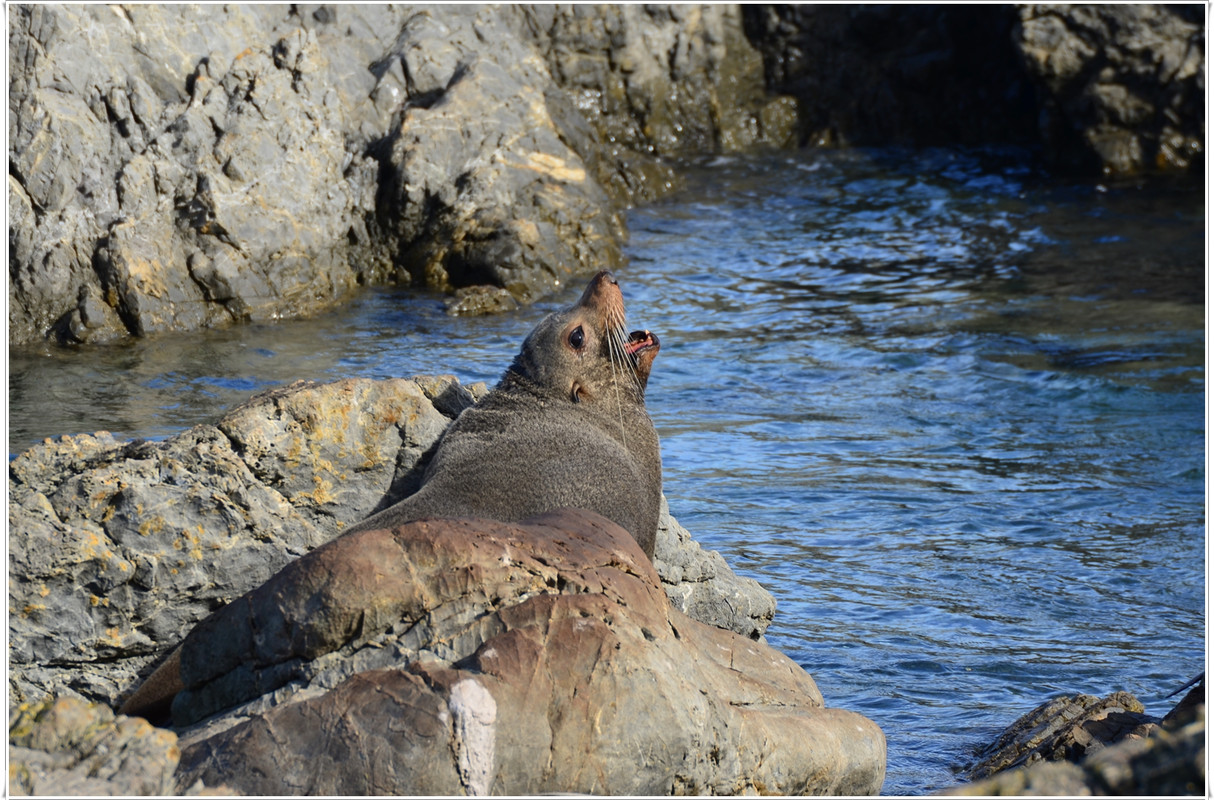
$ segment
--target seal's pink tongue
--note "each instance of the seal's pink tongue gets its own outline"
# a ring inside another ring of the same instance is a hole
[[[630,355],[634,355],[641,350],[656,345],[655,337],[647,330],[645,331],[635,331],[630,334],[629,339],[625,349]]]

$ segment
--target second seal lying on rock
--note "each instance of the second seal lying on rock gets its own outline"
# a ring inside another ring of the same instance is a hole
[[[649,331],[626,332],[623,296],[610,271],[597,273],[575,306],[548,315],[527,337],[520,352],[493,391],[475,406],[465,410],[443,435],[417,493],[351,527],[348,532],[396,526],[425,517],[477,517],[513,522],[560,508],[583,508],[599,513],[627,530],[652,560],[661,499],[661,463],[658,438],[644,405],[644,391],[660,341]]]

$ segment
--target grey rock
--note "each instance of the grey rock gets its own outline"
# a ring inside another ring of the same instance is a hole
[[[527,303],[578,273],[590,273],[620,262],[624,206],[669,191],[674,173],[654,155],[697,149],[734,148],[787,139],[787,102],[762,98],[759,60],[742,35],[737,10],[729,6],[562,7],[361,5],[77,6],[16,5],[10,23],[10,342],[21,346],[46,338],[80,344],[312,313],[335,303],[357,286],[397,280],[448,289],[489,285]],[[464,311],[506,307],[465,300],[455,306]]]
[[[427,455],[451,419],[488,390],[484,383],[464,387],[450,375],[386,381],[348,380],[320,385],[301,383],[267,392],[231,410],[215,425],[201,425],[162,442],[119,442],[106,432],[48,440],[17,456],[9,465],[10,685],[14,701],[35,701],[52,692],[72,691],[96,702],[122,699],[204,616],[260,584],[287,563],[336,535],[342,528],[416,491]],[[689,613],[752,637],[766,628],[774,604],[758,584],[734,576],[715,553],[704,554],[693,540],[662,550],[679,573],[667,577],[668,590]],[[667,530],[681,530],[672,519]]]
[[[655,545],[654,563],[673,607],[699,621],[735,632],[751,639],[760,640],[774,616],[776,605],[775,598],[754,579],[734,574],[718,551],[705,551],[669,513],[668,504],[663,496],[662,508]]]
[[[625,233],[622,218],[549,112],[544,93],[551,80],[532,46],[514,36],[496,9],[461,7],[445,10],[441,23],[422,11],[406,28],[399,43],[407,75],[425,87],[424,100],[405,109],[400,124],[388,139],[387,180],[380,190],[380,218],[396,262],[405,266],[414,281],[443,290],[486,284],[502,287],[524,303],[550,293],[576,275],[622,264],[620,246]],[[496,42],[490,51],[479,46],[481,39]]]
[[[1156,168],[1179,171],[1203,162],[1205,77],[1203,16],[1196,7],[1153,5],[1026,5],[1019,8],[1019,22],[1014,33],[1024,63],[1042,95],[1039,127],[1050,158],[1056,164],[1122,175]]]
[[[49,697],[41,702],[16,708],[10,715],[9,746],[9,791],[16,795],[101,796],[132,795],[164,795],[174,793],[174,773],[180,757],[176,733],[150,725],[146,720],[115,715],[108,707],[70,697]],[[202,786],[197,786],[188,794],[198,794]]]
[[[650,5],[591,7],[530,6],[525,9],[526,21],[557,83],[564,88],[604,142],[623,145],[634,152],[664,155],[739,149],[757,144],[780,145],[789,142],[793,117],[781,125],[761,121],[770,102],[789,103],[791,98],[769,98],[764,91],[762,58],[743,33],[740,8],[730,5]],[[604,185],[631,184],[633,169],[621,168],[618,180],[605,179]]]
[[[49,439],[10,462],[10,684],[16,699],[37,699],[48,692],[69,689],[95,701],[118,699],[138,674],[175,645],[192,624],[264,580],[292,559],[327,540],[394,491],[408,493],[422,457],[449,423],[414,381],[346,381],[321,386],[297,385],[263,395],[230,412],[217,426],[201,425],[163,442],[118,442],[106,433]],[[439,387],[455,380],[429,379],[431,393],[459,394]]]
[[[515,524],[470,519],[419,521],[390,530],[359,530],[318,548],[192,630],[181,649],[180,676],[185,687],[172,704],[179,724],[209,718],[182,732],[181,784],[219,781],[250,794],[545,793],[665,794],[750,792],[851,794],[877,792],[884,776],[885,740],[877,726],[859,715],[826,707],[811,677],[769,646],[689,619],[670,607],[653,567],[628,532],[591,512],[564,510]]]

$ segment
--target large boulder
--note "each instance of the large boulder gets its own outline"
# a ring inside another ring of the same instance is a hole
[[[789,139],[789,100],[768,101],[762,91],[760,62],[742,34],[737,9],[721,6],[566,7],[359,5],[91,6],[15,5],[9,27],[10,342],[87,342],[307,314],[331,305],[356,286],[398,280],[448,290],[492,285],[457,297],[453,312],[479,312],[541,297],[577,273],[591,273],[620,261],[624,206],[669,191],[675,176],[654,156],[683,150],[730,149]]]
[[[181,732],[180,785],[221,783],[247,794],[532,794],[562,792],[607,794],[876,793],[884,777],[885,739],[875,724],[854,713],[826,708],[813,680],[798,665],[765,644],[690,619],[671,608],[655,570],[628,532],[593,512],[562,510],[514,524],[477,520],[418,521],[390,530],[359,531],[337,539],[290,564],[265,584],[212,615],[191,632],[180,649],[181,691],[172,704],[176,724],[200,723]]]
[[[450,420],[487,388],[480,384],[465,388],[451,376],[402,380],[345,380],[322,385],[302,383],[267,392],[230,411],[216,425],[201,425],[161,442],[119,442],[107,433],[61,437],[30,448],[9,463],[9,510],[10,688],[14,702],[37,701],[50,692],[75,693],[95,702],[119,700],[205,616],[260,584],[292,560],[334,537],[346,526],[416,491],[429,452]],[[679,571],[668,570],[668,592],[679,598],[697,597],[687,612],[751,637],[761,636],[771,618],[774,601],[755,581],[734,575],[717,555],[673,534],[673,541],[659,540],[659,549]],[[666,513],[661,524],[667,533],[678,526]]]
[[[363,121],[374,79],[366,69],[371,47],[334,49],[283,6],[57,6],[16,7],[10,19],[10,182],[10,341],[20,344],[52,335],[62,341],[93,341],[307,313],[328,304],[368,276],[350,248],[364,233],[364,217],[373,210],[376,164],[358,154],[349,134]]]
[[[572,126],[568,115],[553,112],[551,97],[557,94],[544,64],[529,43],[512,35],[501,13],[474,7],[454,7],[441,11],[418,13],[407,21],[390,55],[407,82],[401,89],[417,99],[405,108],[400,122],[383,143],[385,180],[380,187],[379,218],[384,240],[396,264],[414,279],[441,290],[488,283],[506,289],[517,300],[532,301],[567,283],[575,275],[621,265],[625,230],[622,217],[577,151],[591,152],[596,146],[585,127]]]

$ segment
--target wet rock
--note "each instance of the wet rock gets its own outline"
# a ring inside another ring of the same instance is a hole
[[[205,620],[187,637],[181,652],[182,691],[172,705],[179,724],[223,712],[182,733],[181,784],[220,780],[244,793],[424,794],[577,792],[619,794],[773,792],[876,793],[884,776],[885,741],[877,726],[857,714],[825,707],[813,680],[794,663],[762,643],[694,621],[671,608],[654,568],[625,530],[590,512],[564,510],[515,524],[475,520],[419,521],[392,530],[360,531],[333,541],[289,565],[270,581]]]
[[[488,286],[475,286],[457,289],[453,298],[446,303],[447,313],[453,316],[478,316],[499,313],[516,309],[519,305],[512,295],[504,289]]]
[[[348,380],[322,385],[299,383],[264,393],[233,409],[214,425],[201,425],[162,442],[122,442],[105,433],[51,439],[22,453],[9,464],[10,688],[15,701],[36,701],[50,692],[72,691],[97,702],[121,700],[204,616],[266,580],[287,563],[336,535],[343,527],[416,491],[427,454],[451,419],[488,390],[482,383],[465,387],[449,376],[382,381]],[[693,540],[667,548],[681,572],[666,578],[672,595],[699,598],[683,606],[690,613],[752,637],[766,628],[775,601],[759,585],[733,575],[715,553],[702,554]],[[725,606],[711,598],[720,591]]]
[[[46,698],[40,703],[18,706],[10,715],[9,750],[9,791],[17,795],[84,795],[103,796],[126,795],[165,795],[174,793],[174,773],[180,758],[176,733],[151,726],[146,720],[115,715],[108,707],[72,697]],[[198,794],[199,785],[191,794]]]
[[[986,777],[1010,768],[1045,761],[1079,761],[1087,754],[1128,737],[1141,738],[1156,729],[1158,720],[1145,714],[1142,704],[1129,693],[1115,692],[1102,699],[1089,695],[1061,696],[1047,701],[1015,722],[991,745],[978,755],[977,763],[967,771],[971,780]]]
[[[1200,8],[1168,5],[1028,5],[1019,8],[1019,21],[1014,33],[1024,64],[1040,90],[1040,130],[1049,156],[1057,166],[1127,174],[1149,169],[1183,170],[1203,160],[1205,79],[1203,14]]]
[[[945,792],[962,795],[1179,795],[1199,793],[1205,782],[1205,719],[1204,686],[1199,686],[1162,721],[1144,713],[1142,705],[1131,695],[1118,691],[1102,699],[1087,695],[1053,698],[1019,719],[979,755],[979,761],[966,772],[972,782]]]
[[[1201,794],[1206,784],[1205,716],[1203,703],[1192,720],[1173,729],[1157,728],[1144,737],[1131,737],[1092,752],[1079,762],[1039,762],[998,773],[988,778],[950,790],[947,794],[977,796],[1085,796],[1108,795],[1131,796],[1173,796]]]

